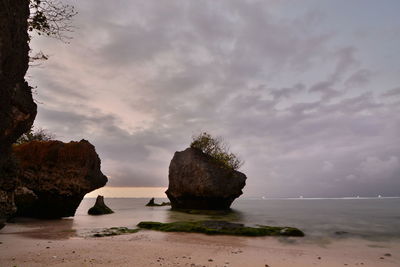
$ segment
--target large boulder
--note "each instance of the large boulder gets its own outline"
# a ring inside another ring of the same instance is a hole
[[[169,166],[169,186],[166,193],[171,202],[172,209],[195,209],[218,210],[229,209],[232,202],[242,194],[242,190],[245,185],[246,176],[242,173],[226,167],[220,164],[210,157],[199,150],[192,148],[188,148],[181,152],[176,152]]]
[[[0,9],[0,220],[3,220],[15,212],[13,192],[17,185],[15,161],[10,157],[11,153],[11,145],[25,132],[29,130],[32,125],[36,115],[36,106],[32,97],[31,88],[24,79],[28,66],[28,59],[29,48],[28,43],[29,37],[27,31],[27,20],[29,16],[29,0],[1,0]]]
[[[35,141],[15,146],[13,151],[20,164],[19,182],[21,186],[25,187],[34,193],[37,197],[29,207],[28,209],[26,201],[23,209],[17,215],[22,216],[44,218],[55,218],[73,216],[83,197],[87,193],[105,185],[107,181],[107,177],[100,171],[100,160],[95,150],[94,146],[84,139],[79,142],[64,143],[60,141]],[[19,198],[20,194],[16,196],[16,203],[22,202]]]
[[[95,205],[88,210],[88,214],[91,215],[101,215],[114,213],[104,202],[104,197],[100,195],[98,195],[96,199]]]
[[[18,187],[14,192],[15,203],[18,208],[17,211],[16,216],[22,215],[28,213],[34,207],[35,203],[38,199],[38,196],[31,190],[26,187]]]
[[[162,202],[161,204],[157,203],[155,203],[155,199],[153,198],[151,198],[147,204],[146,205],[146,206],[151,207],[167,206],[169,206],[172,204],[169,202]]]

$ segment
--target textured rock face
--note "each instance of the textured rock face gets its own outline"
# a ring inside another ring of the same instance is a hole
[[[14,160],[10,158],[11,146],[17,139],[20,135],[29,130],[36,116],[36,105],[33,101],[30,87],[24,79],[28,66],[28,54],[29,50],[27,28],[27,21],[29,14],[29,0],[1,0],[0,3],[0,218],[4,218],[15,212],[15,207],[13,201],[13,192],[16,186],[16,170]]]
[[[20,164],[19,180],[21,185],[32,191],[38,197],[29,209],[24,208],[23,213],[19,212],[17,215],[42,218],[55,218],[73,216],[82,199],[86,193],[106,185],[107,177],[100,171],[100,160],[95,150],[94,146],[84,139],[79,142],[64,143],[60,141],[35,141],[20,145],[14,147],[13,151]],[[16,194],[16,204],[20,201]]]
[[[188,148],[181,152],[176,152],[169,166],[169,186],[166,193],[171,202],[172,209],[204,209],[213,210],[228,209],[233,201],[242,194],[242,190],[245,185],[246,176],[243,173],[222,167],[212,159],[200,151],[192,148]]]
[[[98,195],[94,206],[88,210],[88,214],[91,215],[99,215],[110,214],[114,212],[104,203],[104,197],[100,195]]]
[[[18,208],[17,212],[15,215],[17,216],[22,215],[27,213],[33,208],[35,203],[38,199],[37,195],[31,190],[26,187],[18,187],[14,192],[15,203]]]
[[[162,202],[161,204],[157,203],[155,203],[155,199],[153,198],[151,198],[149,202],[146,205],[146,206],[151,207],[167,206],[169,206],[172,204],[169,202]]]

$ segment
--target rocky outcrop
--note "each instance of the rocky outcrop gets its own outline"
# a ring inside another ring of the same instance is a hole
[[[172,209],[197,209],[218,210],[229,209],[232,202],[242,194],[242,190],[245,185],[246,176],[242,173],[225,167],[218,163],[209,156],[194,148],[188,148],[181,152],[176,152],[169,166],[169,186],[166,193],[171,202]]]
[[[94,206],[88,210],[88,214],[91,215],[99,215],[110,214],[114,212],[104,203],[104,197],[100,195],[98,195]]]
[[[38,199],[38,196],[31,190],[26,187],[18,187],[14,192],[15,203],[18,208],[17,211],[16,216],[22,216],[25,214],[29,213],[30,210],[34,207],[35,203]]]
[[[146,205],[147,206],[158,206],[156,207],[161,206],[169,206],[172,204],[169,202],[162,202],[161,204],[157,203],[155,203],[155,199],[153,198],[152,197]]]
[[[15,206],[13,200],[13,192],[16,186],[16,172],[15,161],[10,157],[11,145],[25,132],[29,130],[36,116],[36,105],[33,100],[30,87],[25,80],[24,77],[28,68],[28,56],[29,48],[28,44],[27,21],[29,14],[29,0],[1,0],[0,3],[0,218],[7,217],[15,212]]]
[[[34,141],[16,146],[13,149],[15,156],[20,164],[19,183],[23,186],[30,190],[37,196],[37,200],[32,203],[31,208],[26,209],[22,212],[18,212],[18,216],[23,216],[43,218],[55,218],[73,216],[82,199],[86,193],[106,185],[107,177],[100,171],[100,160],[95,150],[94,146],[84,139],[79,142],[64,143],[60,141]],[[18,194],[15,202],[19,203]]]

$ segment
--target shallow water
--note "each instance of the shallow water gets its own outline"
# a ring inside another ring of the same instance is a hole
[[[107,227],[122,226],[134,228],[139,221],[154,221],[169,222],[181,220],[224,220],[243,223],[247,225],[254,225],[261,224],[265,225],[288,226],[298,227],[304,231],[307,237],[312,239],[358,237],[376,241],[382,241],[391,240],[400,241],[400,198],[388,199],[277,199],[237,199],[232,206],[232,212],[225,214],[203,215],[171,211],[169,206],[159,207],[145,207],[149,199],[131,198],[111,198],[105,200],[106,204],[114,210],[114,214],[95,216],[87,215],[87,211],[94,203],[96,199],[84,199],[78,209],[75,217],[65,218],[61,220],[43,221],[18,219],[12,228],[32,237],[40,237],[67,238],[76,234],[84,236]],[[156,199],[156,202],[168,201],[165,199]]]

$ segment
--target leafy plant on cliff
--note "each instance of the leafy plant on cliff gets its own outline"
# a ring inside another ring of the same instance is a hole
[[[71,23],[72,17],[74,17],[77,13],[72,5],[64,4],[60,1],[56,0],[30,0],[29,3],[30,12],[30,16],[28,20],[28,32],[36,31],[38,35],[43,35],[59,39],[63,41],[70,38],[67,34],[73,31],[73,27]]]
[[[18,138],[15,144],[19,145],[20,144],[27,143],[33,141],[49,141],[54,139],[55,137],[55,135],[50,133],[45,130],[41,128],[39,128],[36,130],[35,131],[33,125],[30,130]]]
[[[29,0],[29,5],[30,15],[28,19],[28,33],[36,32],[37,35],[50,37],[58,39],[64,43],[68,43],[67,40],[71,39],[69,33],[73,32],[74,28],[72,24],[72,19],[77,13],[73,5],[64,4],[58,0]],[[50,56],[40,51],[34,53],[31,49],[29,58],[30,66],[37,66],[41,65],[39,62],[47,60]],[[32,34],[30,34],[30,39],[32,38]]]
[[[194,148],[199,150],[213,158],[215,161],[219,163],[225,167],[235,170],[239,169],[244,163],[243,161],[239,159],[237,155],[229,151],[229,145],[220,137],[214,137],[204,131],[203,133],[192,137],[192,141],[190,145],[191,148]]]

